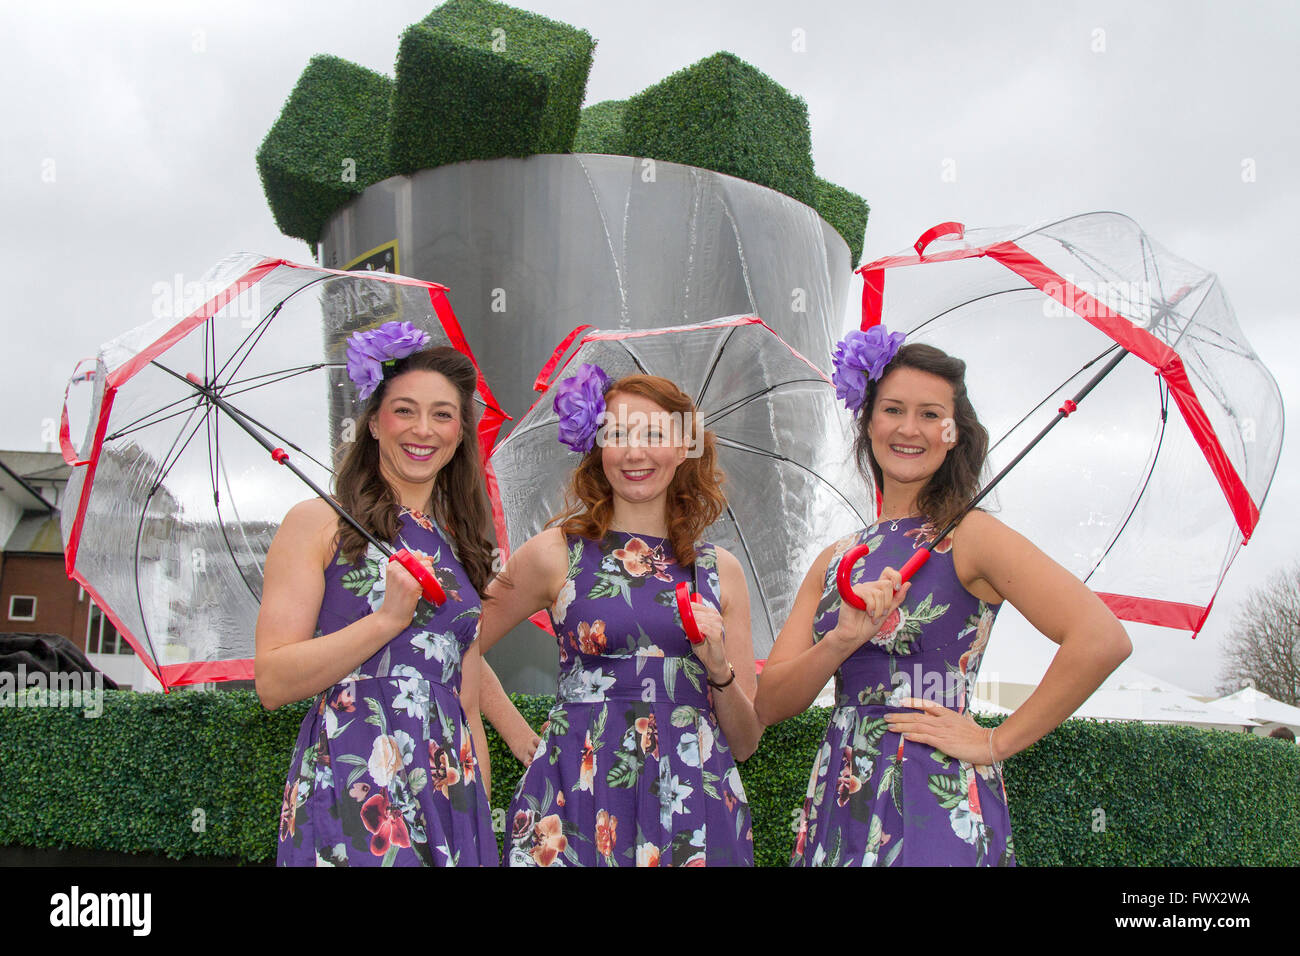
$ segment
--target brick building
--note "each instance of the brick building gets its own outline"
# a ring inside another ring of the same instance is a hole
[[[59,511],[71,469],[56,452],[0,451],[0,572],[0,632],[50,633],[65,636],[86,653],[90,662],[125,689],[160,690],[159,684],[81,587],[66,575]]]

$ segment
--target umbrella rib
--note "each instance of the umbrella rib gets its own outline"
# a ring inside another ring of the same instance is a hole
[[[805,379],[794,379],[776,383],[765,388],[738,399],[706,416],[704,424],[708,427],[738,408],[778,389],[790,386],[808,383],[822,385],[826,384],[824,379],[818,378],[809,378]]]
[[[1142,486],[1135,498],[1123,522],[1117,530],[1105,550],[1084,579],[1084,584],[1091,578],[1113,548],[1135,513],[1138,506],[1150,483],[1162,446],[1167,424],[1168,400],[1167,386],[1162,379],[1157,379],[1161,398],[1161,422],[1159,435]]]
[[[170,403],[125,425],[116,432],[106,437],[105,441],[112,441],[146,427],[150,427],[193,410],[191,409],[180,409],[172,413],[154,418],[162,412],[193,399],[198,407],[203,401],[197,396],[188,396]],[[278,383],[295,376],[327,367],[333,367],[336,363],[320,363],[313,365],[265,373],[235,382],[227,383],[227,389],[232,385],[244,384],[277,375],[282,377],[269,381],[265,381],[249,387],[228,392],[223,389],[222,395],[239,395],[257,388]]]
[[[243,352],[234,368],[229,374],[233,377],[238,372],[283,306],[287,298],[277,304],[272,310],[249,334],[233,351],[220,368],[216,370],[212,382],[216,383],[217,376],[224,374],[232,361]],[[313,284],[322,280],[318,279],[306,285]]]
[[[907,335],[912,335],[923,329],[928,325],[949,314],[977,302],[994,297],[1020,292],[1040,292],[1035,286],[1027,285],[1026,286],[1004,289],[988,293],[966,300],[936,314],[909,331]]]
[[[1121,346],[1113,344],[1100,354],[1087,362],[1083,366],[1050,392],[1034,406],[989,447],[986,457],[994,451],[1036,412],[1040,409],[1055,395],[1065,388],[1082,373]]]
[[[703,398],[710,384],[731,337],[736,334],[738,327],[732,327],[719,341],[709,365],[707,372],[695,399],[695,404],[698,409],[702,404]]]
[[[760,602],[774,642],[778,632],[770,612],[767,593],[757,572],[757,567],[754,561],[741,526],[730,504],[727,504],[727,513],[736,531],[738,541],[750,568],[754,571],[753,578],[754,583],[759,593]]]
[[[783,462],[814,476],[821,481],[861,520],[866,520],[858,510],[837,487],[810,467],[788,457],[754,446],[728,438],[717,436],[716,440],[719,445],[736,449]]]

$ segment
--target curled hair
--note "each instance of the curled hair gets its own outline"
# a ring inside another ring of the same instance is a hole
[[[957,444],[948,451],[943,463],[929,479],[918,495],[915,507],[935,525],[936,533],[960,516],[979,492],[981,473],[988,450],[988,432],[980,423],[968,396],[964,379],[966,363],[928,344],[904,344],[886,367],[878,380],[868,382],[863,407],[856,423],[855,453],[859,468],[865,474],[869,471],[877,488],[883,489],[883,474],[872,449],[867,427],[873,412],[880,385],[893,371],[902,368],[911,368],[943,378],[952,388],[954,396],[954,421],[957,431]]]
[[[700,453],[697,457],[688,457],[679,465],[667,490],[666,519],[669,540],[675,561],[682,566],[694,565],[695,544],[725,509],[726,501],[721,489],[724,476],[717,466],[716,440],[713,433],[701,429],[696,435]],[[597,443],[583,458],[575,470],[568,485],[564,510],[547,525],[558,525],[565,534],[575,534],[597,541],[608,532],[614,509],[613,490],[604,472],[601,443]],[[605,392],[606,401],[616,393],[644,397],[683,421],[696,421],[696,408],[690,398],[668,379],[649,375],[631,375],[613,382]]]
[[[444,375],[457,390],[460,401],[461,440],[450,461],[437,473],[432,492],[432,516],[451,538],[458,558],[477,592],[483,592],[492,574],[492,546],[489,538],[490,508],[486,494],[473,402],[478,375],[471,361],[457,350],[446,346],[423,350],[395,362],[368,401],[356,428],[356,438],[344,454],[335,478],[335,497],[339,504],[375,537],[391,542],[399,529],[399,500],[380,472],[378,441],[371,435],[370,424],[379,412],[392,380],[409,371],[431,371]],[[359,562],[367,547],[365,538],[340,517],[338,528],[340,553],[351,563]]]

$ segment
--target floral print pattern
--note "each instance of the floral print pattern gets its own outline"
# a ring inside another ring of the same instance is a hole
[[[714,548],[701,544],[694,568],[682,568],[671,560],[667,539],[612,531],[599,542],[570,536],[568,578],[551,610],[561,661],[557,701],[541,731],[541,742],[513,797],[507,861],[510,866],[654,866],[753,865],[752,836],[749,809],[735,764],[714,714],[704,669],[690,650],[673,597],[677,581],[694,581],[701,594],[717,608],[720,600]]]
[[[1000,767],[976,767],[890,732],[884,717],[908,697],[925,697],[963,713],[973,696],[978,670],[998,610],[969,594],[956,577],[949,538],[944,540],[914,579],[907,599],[886,621],[877,635],[843,662],[835,674],[836,706],[811,770],[805,802],[797,817],[793,866],[1014,865],[1015,857]],[[839,556],[861,541],[872,549],[854,568],[853,581],[875,580],[885,566],[901,567],[918,545],[932,538],[936,529],[923,519],[913,518],[873,526],[836,543],[814,619],[814,639],[819,640],[836,625],[841,604],[835,582]]]
[[[431,556],[449,600],[438,609],[421,601],[410,625],[344,680],[323,692],[305,717],[298,736],[281,807],[277,864],[297,866],[499,865],[488,803],[478,776],[472,739],[459,699],[462,654],[477,635],[480,603],[459,562],[431,518],[402,510],[396,546]],[[333,633],[382,605],[386,559],[374,546],[353,566],[337,555],[326,572],[326,587],[316,634]]]

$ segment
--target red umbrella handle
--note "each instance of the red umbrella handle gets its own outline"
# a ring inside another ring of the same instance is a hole
[[[436,607],[440,607],[446,600],[446,595],[433,573],[411,553],[405,549],[401,549],[392,554],[389,561],[396,561],[411,574],[421,584],[425,598]]]
[[[860,544],[848,550],[841,558],[837,568],[836,576],[837,588],[842,600],[858,610],[865,611],[866,607],[864,600],[852,590],[851,576],[853,567],[860,559],[868,554],[870,550],[867,544]],[[907,582],[928,560],[931,553],[928,548],[918,548],[900,570],[902,582]]]
[[[677,605],[688,640],[693,644],[699,644],[704,642],[705,638],[701,633],[694,618],[691,602],[702,603],[703,599],[699,593],[690,593],[689,586],[686,582],[678,582],[675,590]]]

